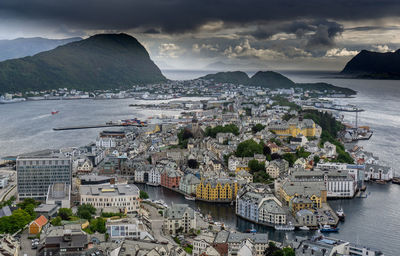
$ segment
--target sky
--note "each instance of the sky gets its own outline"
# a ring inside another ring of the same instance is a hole
[[[400,46],[400,0],[394,0],[164,0],[68,0],[64,1],[44,0],[0,0],[0,39],[11,39],[23,37],[65,38],[79,36],[84,38],[99,33],[127,33],[137,38],[148,50],[152,59],[163,69],[200,69],[209,70],[218,69],[265,70],[269,69],[284,70],[341,70],[347,61],[363,49],[384,52],[397,50]]]

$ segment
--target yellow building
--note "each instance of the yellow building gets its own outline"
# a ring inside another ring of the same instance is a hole
[[[196,199],[200,200],[211,201],[225,201],[229,202],[235,200],[236,200],[236,196],[238,191],[244,183],[244,181],[226,178],[215,179],[201,180],[200,184],[197,185],[196,190]]]
[[[276,134],[281,137],[287,137],[289,136],[296,137],[300,134],[301,134],[307,137],[315,137],[317,134],[317,127],[314,121],[310,119],[294,118],[293,118],[286,122],[285,121],[275,124],[273,124],[269,126],[269,130],[274,132]]]
[[[323,203],[327,203],[327,193],[326,188],[323,182],[311,182],[289,181],[285,181],[279,189],[279,195],[282,201],[284,201],[287,205],[291,207],[294,212],[304,209],[308,209],[314,207],[321,208]]]
[[[238,165],[237,167],[236,165],[235,173],[239,173],[238,172],[243,170],[246,171],[250,171],[250,168],[248,166],[244,165]]]

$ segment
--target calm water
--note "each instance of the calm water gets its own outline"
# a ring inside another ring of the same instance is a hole
[[[12,155],[41,149],[83,145],[94,140],[101,129],[76,130],[72,131],[52,131],[54,127],[104,123],[105,121],[137,117],[144,118],[161,113],[157,110],[140,110],[129,107],[129,104],[139,102],[132,99],[122,100],[101,100],[49,101],[27,102],[16,104],[0,105],[0,156]],[[397,162],[400,158],[400,81],[359,80],[355,79],[334,79],[324,74],[316,73],[282,72],[296,82],[305,82],[322,81],[345,87],[351,88],[358,91],[356,98],[339,100],[342,102],[356,104],[367,110],[360,114],[360,124],[369,126],[374,130],[374,134],[370,141],[365,141],[360,143],[367,150],[375,152],[381,159],[398,171],[399,169]],[[368,184],[368,191],[372,193],[366,199],[339,200],[330,202],[334,210],[342,205],[347,216],[346,222],[340,225],[340,232],[332,236],[382,249],[386,255],[399,255],[400,249],[400,185],[388,185]],[[200,210],[205,214],[211,214],[215,220],[223,222],[230,226],[237,226],[241,231],[254,227],[249,223],[236,217],[232,208],[228,205],[220,205],[197,202],[187,201],[181,195],[162,188],[145,187],[152,198],[162,199],[168,203],[174,203],[185,202]],[[199,77],[208,73],[201,71],[168,71],[164,73],[170,79],[189,79]],[[267,228],[254,226],[259,232],[268,232],[272,239],[281,240],[285,237],[285,232],[276,232]],[[350,121],[354,120],[354,115],[348,113],[345,120]],[[177,114],[181,111],[161,111],[169,115]],[[53,116],[49,113],[54,110],[60,110],[59,114]],[[289,237],[294,234],[288,233]]]

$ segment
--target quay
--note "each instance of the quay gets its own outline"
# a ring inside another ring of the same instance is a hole
[[[143,127],[147,125],[141,124],[128,124],[130,125],[124,124],[100,124],[98,125],[93,125],[77,126],[65,127],[53,128],[54,132],[55,131],[72,130],[83,129],[104,128],[109,127]]]

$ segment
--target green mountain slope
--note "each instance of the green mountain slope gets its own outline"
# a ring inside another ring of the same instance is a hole
[[[166,80],[157,66],[153,63],[144,47],[134,38],[125,34],[99,34],[84,40],[73,42],[56,48],[52,50],[34,55],[34,56],[0,62],[0,92],[6,92],[51,89],[63,87],[73,88],[82,90],[111,89],[119,87],[126,87],[135,84],[154,83]]]

